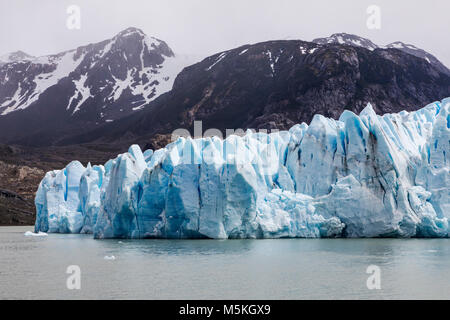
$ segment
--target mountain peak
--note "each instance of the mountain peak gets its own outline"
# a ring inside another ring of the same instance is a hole
[[[130,27],[120,32],[114,37],[111,40],[116,43],[123,47],[126,51],[134,48],[137,46],[146,46],[148,50],[157,50],[159,54],[161,54],[167,57],[173,57],[174,55],[173,51],[170,48],[164,41],[151,36],[146,35],[141,29],[134,27]],[[139,44],[133,44],[131,43],[141,43]]]
[[[132,35],[138,35],[142,37],[145,37],[146,35],[141,29],[134,27],[130,27],[118,33],[116,37],[126,37]]]
[[[4,63],[8,63],[17,61],[26,60],[30,60],[34,58],[34,57],[20,50],[17,51],[8,53],[1,56],[0,57],[0,64]]]
[[[372,51],[379,47],[370,40],[353,34],[343,33],[335,33],[328,37],[314,39],[312,42],[320,44],[341,44],[362,47]]]

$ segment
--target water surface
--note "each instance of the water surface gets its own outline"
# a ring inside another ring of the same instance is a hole
[[[296,239],[260,240],[94,240],[91,235],[66,235],[54,234],[41,238],[24,236],[24,232],[33,227],[0,227],[0,299],[450,299],[450,239]],[[67,277],[66,270],[69,265],[78,265],[81,269],[81,290],[68,290],[66,286]],[[381,290],[369,290],[366,285],[367,277],[366,270],[369,265],[378,265],[381,271]],[[106,260],[104,256],[115,256],[116,260]]]

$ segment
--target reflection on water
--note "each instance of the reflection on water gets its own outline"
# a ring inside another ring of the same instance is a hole
[[[286,299],[450,299],[450,239],[297,239],[263,240],[94,240],[88,235],[63,235],[53,234],[43,238],[24,237],[23,233],[31,228],[15,227],[0,227],[0,299],[44,299]],[[67,290],[66,285],[66,270],[69,265],[78,265],[81,269],[81,290]],[[366,270],[369,265],[378,265],[381,270],[381,290],[368,290],[366,284],[367,277]],[[105,260],[105,256],[115,256],[115,260]]]
[[[190,241],[180,240],[100,240],[100,246],[106,249],[115,250],[119,245],[122,250],[131,251],[133,255],[201,255],[237,255],[242,254],[251,250],[253,246],[253,241],[236,240],[229,244],[226,240],[213,241],[207,240],[194,240]]]

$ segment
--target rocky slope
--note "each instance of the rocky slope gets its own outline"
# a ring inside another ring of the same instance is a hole
[[[34,203],[35,194],[39,183],[43,178],[46,171],[63,168],[73,157],[77,157],[86,166],[90,161],[94,163],[103,163],[114,155],[125,150],[112,146],[90,145],[82,146],[33,148],[18,146],[12,146],[0,145],[0,225],[30,225],[34,224],[36,211]]]
[[[5,159],[12,160],[15,150],[9,146],[0,146],[0,225],[28,225],[32,224],[35,216],[34,198],[36,190],[36,186],[44,175],[44,170],[23,165],[18,164],[13,161],[4,162]]]

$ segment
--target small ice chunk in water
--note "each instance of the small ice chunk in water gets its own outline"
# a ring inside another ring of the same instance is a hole
[[[111,256],[105,256],[104,259],[107,260],[114,260],[117,258],[113,255]]]
[[[24,236],[42,237],[48,236],[48,234],[40,231],[37,233],[35,233],[30,231],[26,231],[24,234]]]

